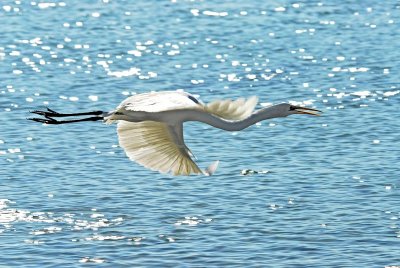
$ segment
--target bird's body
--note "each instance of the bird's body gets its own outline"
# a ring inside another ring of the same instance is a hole
[[[176,124],[174,117],[170,118],[162,118],[165,113],[169,111],[172,111],[188,109],[195,109],[200,110],[205,106],[198,101],[195,97],[185,92],[171,91],[163,91],[161,92],[152,92],[134,95],[124,100],[115,110],[108,114],[105,118],[106,123],[110,124],[117,120],[123,120],[133,122],[137,122],[146,121],[146,119],[152,119],[152,121],[157,120],[163,122],[167,122],[171,125]]]
[[[116,110],[122,109],[123,108],[132,111],[157,112],[161,112],[171,110],[190,108],[194,108],[194,109],[202,107],[204,104],[200,102],[197,98],[190,94],[182,91],[163,91],[159,92],[151,92],[139,94],[134,95],[127,98],[118,106]]]
[[[165,173],[170,173],[174,175],[181,175],[200,174],[211,175],[217,167],[218,161],[214,162],[205,170],[201,170],[193,160],[193,156],[184,142],[183,123],[189,121],[198,121],[229,131],[241,130],[259,121],[276,117],[282,117],[292,114],[299,113],[317,115],[317,110],[293,106],[289,104],[280,104],[253,112],[257,102],[257,97],[251,97],[247,100],[240,98],[234,101],[230,100],[217,100],[206,105],[189,93],[178,91],[162,91],[139,94],[127,98],[112,112],[105,113],[101,111],[73,114],[60,114],[48,109],[48,111],[35,111],[34,113],[45,116],[46,119],[33,118],[36,121],[51,124],[72,123],[72,122],[104,120],[108,124],[118,121],[117,129],[120,146],[124,149],[129,158],[150,169]],[[53,117],[76,116],[83,115],[96,115],[92,117],[74,120],[58,121]]]
[[[118,121],[117,131],[120,145],[125,151],[129,158],[148,168],[165,173],[169,172],[175,175],[205,174],[208,175],[212,174],[216,169],[218,162],[214,162],[204,171],[200,169],[192,159],[193,155],[184,142],[183,129],[183,122],[191,120],[186,116],[194,112],[212,114],[223,114],[236,115],[236,119],[240,119],[251,114],[257,102],[257,98],[253,97],[246,101],[242,99],[235,101],[226,100],[213,102],[208,105],[204,104],[192,95],[186,92],[172,91],[165,91],[161,92],[153,92],[140,94],[132,96],[123,101],[115,110],[105,117],[105,123],[111,123],[114,121]]]
[[[115,120],[122,120],[134,122],[147,120],[164,122],[170,125],[177,124],[185,120],[183,111],[200,111],[212,114],[227,120],[239,120],[248,117],[253,111],[257,103],[258,98],[254,96],[245,101],[244,97],[234,101],[228,100],[219,100],[206,104],[203,103],[194,96],[186,92],[180,91],[162,91],[160,92],[153,92],[134,95],[126,99],[112,112],[105,117],[106,123],[111,123]]]

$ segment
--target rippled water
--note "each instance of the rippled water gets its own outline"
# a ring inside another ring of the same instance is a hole
[[[102,266],[153,267],[382,267],[400,264],[400,149],[399,89],[400,57],[400,4],[396,0],[378,1],[211,1],[206,0],[140,1],[8,1],[0,2],[0,248],[0,267],[80,267],[92,263]],[[190,123],[185,126],[186,140],[203,167],[215,160],[222,160],[215,176],[173,177],[152,172],[128,160],[117,144],[115,127],[94,123],[74,125],[46,126],[25,120],[29,111],[47,106],[62,111],[110,110],[130,94],[167,89],[183,89],[198,95],[206,102],[214,99],[258,95],[262,106],[287,101],[321,109],[324,113],[322,117],[297,116],[267,121],[237,133],[228,133],[200,124]]]

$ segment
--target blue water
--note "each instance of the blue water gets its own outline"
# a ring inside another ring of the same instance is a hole
[[[101,267],[380,267],[400,265],[400,120],[399,116],[400,94],[400,3],[394,0],[376,1],[237,1],[186,0],[166,1],[99,1],[3,1],[0,8],[0,267],[85,267],[91,264]],[[185,127],[185,139],[203,167],[215,160],[222,160],[215,176],[173,177],[152,172],[128,160],[118,144],[115,127],[93,122],[74,125],[47,126],[26,120],[30,111],[48,106],[59,111],[111,110],[129,95],[154,90],[171,90],[182,89],[197,95],[206,102],[216,99],[256,95],[260,97],[260,107],[273,103],[290,102],[323,110],[323,117],[298,115],[267,121],[238,133],[224,132],[202,124],[188,123]],[[241,175],[247,168],[261,173]]]

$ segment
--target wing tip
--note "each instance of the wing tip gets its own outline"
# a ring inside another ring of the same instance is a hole
[[[204,175],[209,176],[213,175],[217,169],[219,164],[219,160],[215,161],[208,166],[203,172]]]

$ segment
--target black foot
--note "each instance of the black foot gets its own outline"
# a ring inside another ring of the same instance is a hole
[[[41,123],[48,124],[60,124],[71,123],[87,121],[96,121],[103,120],[104,116],[100,116],[104,113],[102,111],[98,111],[79,113],[62,114],[50,109],[51,108],[45,108],[47,109],[43,111],[39,110],[32,111],[30,112],[44,117],[42,118],[27,118],[30,120]],[[58,118],[63,117],[73,117],[88,116],[91,115],[96,115],[93,117],[89,117],[81,118],[70,120],[58,120],[54,119],[54,117]]]
[[[48,118],[49,117],[56,117],[61,115],[60,113],[56,112],[55,111],[50,109],[51,108],[47,108],[47,111],[43,111],[37,110],[30,112],[38,115],[41,115]]]
[[[62,122],[60,121],[58,121],[52,118],[46,116],[45,115],[46,119],[40,118],[28,118],[28,120],[30,120],[41,123],[48,124],[62,124]]]

